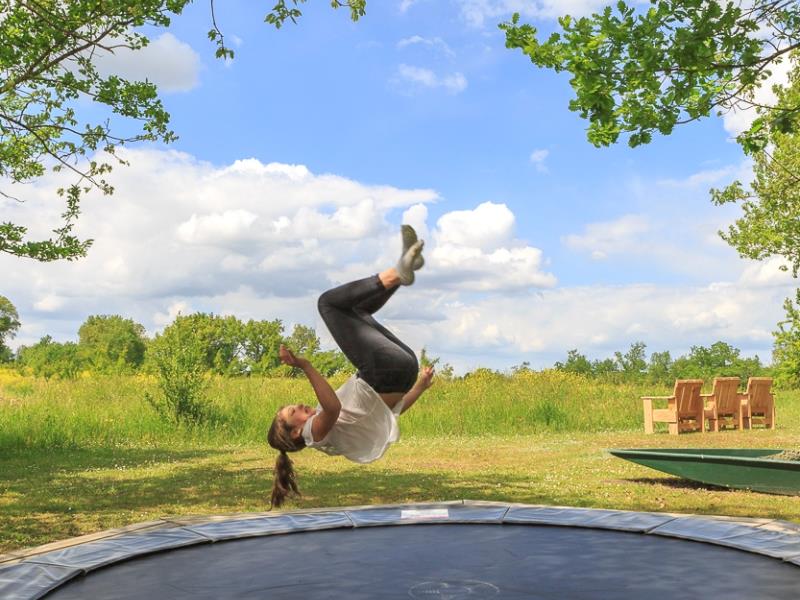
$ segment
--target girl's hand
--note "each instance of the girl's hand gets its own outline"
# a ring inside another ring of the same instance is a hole
[[[293,367],[302,368],[308,361],[304,358],[295,356],[294,353],[283,345],[280,345],[279,354],[280,361],[284,364]]]
[[[433,383],[433,379],[435,375],[435,368],[431,365],[423,368],[419,377],[418,384],[423,392],[428,389]]]

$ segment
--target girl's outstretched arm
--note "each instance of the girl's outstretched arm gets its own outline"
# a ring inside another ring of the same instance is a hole
[[[289,350],[281,344],[279,353],[280,359],[284,364],[302,369],[310,383],[322,408],[321,412],[317,414],[312,423],[311,428],[313,438],[316,442],[322,440],[336,423],[341,409],[341,404],[335,392],[328,382],[311,364],[306,358],[297,357]]]
[[[422,369],[420,376],[417,381],[411,389],[403,397],[403,407],[401,411],[401,414],[407,411],[416,401],[422,394],[426,390],[433,384],[433,378],[435,374],[435,370],[433,366],[427,366]]]

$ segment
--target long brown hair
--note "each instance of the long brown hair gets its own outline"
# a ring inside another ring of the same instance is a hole
[[[267,434],[267,439],[270,446],[279,451],[275,464],[273,485],[270,510],[274,507],[279,508],[290,494],[300,495],[297,483],[297,477],[292,462],[287,453],[301,451],[306,445],[302,435],[297,438],[293,438],[291,429],[284,419],[280,417],[281,408],[274,418]]]

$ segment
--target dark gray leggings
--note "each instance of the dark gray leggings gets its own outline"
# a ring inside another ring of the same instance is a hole
[[[318,309],[330,332],[343,353],[357,369],[357,376],[365,380],[377,393],[407,392],[415,383],[419,368],[415,353],[387,329],[376,321],[372,315],[384,305],[398,288],[385,289],[377,275],[348,283],[324,292],[318,300]]]

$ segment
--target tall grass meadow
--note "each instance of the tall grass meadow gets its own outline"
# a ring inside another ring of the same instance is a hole
[[[317,404],[311,386],[302,378],[223,377],[208,376],[205,395],[215,417],[199,424],[174,423],[164,419],[146,398],[159,393],[157,378],[143,375],[121,376],[83,376],[73,380],[52,380],[23,376],[12,370],[0,370],[0,449],[110,447],[160,447],[178,444],[250,444],[264,441],[266,430],[277,409],[287,403]],[[513,436],[552,432],[642,431],[641,395],[668,395],[670,389],[642,383],[605,383],[579,375],[552,370],[537,372],[525,370],[509,375],[481,371],[465,378],[439,379],[409,412],[400,417],[403,435],[422,438],[456,436]],[[777,396],[779,424],[800,424],[800,391],[778,391]],[[333,387],[343,384],[346,375],[331,378]]]

